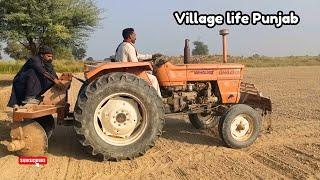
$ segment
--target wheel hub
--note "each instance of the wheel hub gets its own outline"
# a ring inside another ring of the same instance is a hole
[[[240,115],[236,117],[232,123],[230,128],[232,137],[238,140],[243,140],[246,136],[248,133],[250,128],[250,124],[249,122],[244,116]]]
[[[127,98],[117,97],[109,100],[97,113],[98,113],[98,117],[101,123],[103,131],[106,135],[111,136],[124,138],[128,137],[132,134],[142,118],[138,108],[138,104],[133,100]]]
[[[116,117],[116,121],[119,123],[124,123],[125,122],[127,118],[125,114],[123,113],[119,113]]]

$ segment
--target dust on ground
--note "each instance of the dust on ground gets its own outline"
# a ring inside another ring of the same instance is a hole
[[[240,150],[231,149],[224,147],[216,132],[216,129],[200,131],[192,127],[188,120],[187,116],[172,116],[167,118],[162,137],[157,141],[156,146],[151,149],[143,156],[131,161],[111,162],[100,162],[95,158],[84,152],[83,148],[77,140],[72,127],[57,127],[49,143],[48,164],[41,167],[18,165],[18,158],[0,147],[0,165],[1,179],[104,179],[108,178],[125,179],[129,178],[136,179],[207,179],[211,178],[228,179],[288,179],[320,179],[320,66],[314,67],[247,68],[245,75],[245,81],[254,83],[264,94],[272,98],[274,112],[271,117],[273,121],[273,130],[270,134],[262,132],[260,136],[254,144],[248,148]],[[74,103],[80,84],[75,79],[70,92],[71,103]],[[0,137],[6,137],[6,131],[0,129]]]

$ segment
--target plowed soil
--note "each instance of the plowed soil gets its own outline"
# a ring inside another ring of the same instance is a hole
[[[255,143],[248,148],[240,150],[226,148],[218,136],[216,128],[209,130],[198,130],[192,127],[185,115],[167,117],[163,135],[157,142],[155,146],[143,156],[131,161],[127,160],[119,162],[102,162],[86,153],[80,143],[76,140],[75,133],[72,127],[57,127],[49,142],[48,159],[48,164],[40,167],[22,165],[18,165],[18,158],[0,147],[0,179],[127,179],[238,179],[320,179],[320,67],[313,67],[251,68],[246,70],[245,81],[254,83],[264,94],[272,98],[274,112],[271,116],[273,130],[269,133],[263,130]],[[73,105],[80,83],[74,80],[70,94]],[[8,131],[3,126],[0,130],[2,139],[8,135]],[[10,90],[10,88],[4,88],[4,91]]]

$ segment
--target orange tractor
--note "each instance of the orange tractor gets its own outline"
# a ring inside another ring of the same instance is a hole
[[[165,120],[165,114],[180,113],[187,113],[192,124],[197,128],[209,128],[218,124],[219,134],[226,146],[233,148],[243,148],[252,144],[256,139],[260,131],[262,116],[272,112],[271,100],[262,96],[252,84],[242,82],[244,65],[227,63],[226,40],[227,30],[220,30],[223,40],[223,54],[225,63],[217,64],[189,64],[190,52],[188,46],[185,46],[185,63],[180,65],[174,65],[167,60],[158,59],[153,62],[125,63],[118,62],[87,64],[84,70],[85,79],[79,93],[73,113],[69,112],[69,105],[67,101],[67,93],[73,75],[66,73],[61,75],[61,79],[65,80],[66,88],[61,90],[53,87],[44,94],[43,100],[39,105],[29,104],[14,108],[12,117],[11,132],[11,140],[2,141],[9,151],[16,151],[19,155],[30,156],[41,155],[47,151],[48,141],[56,124],[65,125],[73,125],[80,143],[87,148],[92,155],[100,155],[106,160],[113,160],[132,159],[143,154],[154,145],[157,138],[162,134],[162,130]],[[152,86],[147,74],[151,72],[155,74],[160,85],[161,97]],[[56,122],[53,117],[53,113],[57,115]]]

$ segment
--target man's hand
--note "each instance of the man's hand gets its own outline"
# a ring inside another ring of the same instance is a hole
[[[161,55],[163,54],[157,53],[152,55],[152,59],[155,59],[160,57],[164,55]]]
[[[58,79],[54,79],[55,86],[60,90],[63,90],[65,86],[63,82],[62,81]]]

